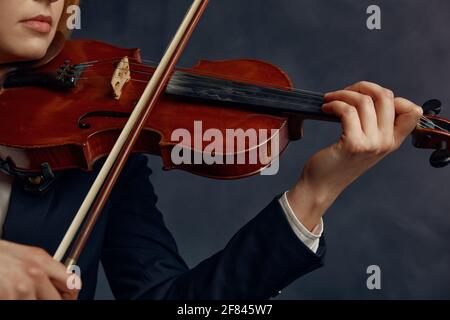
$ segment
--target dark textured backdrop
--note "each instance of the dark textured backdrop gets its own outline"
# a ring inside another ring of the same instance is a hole
[[[391,88],[397,93],[420,103],[430,98],[439,98],[449,105],[450,55],[450,2],[446,0],[374,0],[382,9],[382,31],[370,31],[365,27],[366,9],[373,1],[356,0],[213,0],[182,59],[182,65],[190,66],[200,58],[217,59],[249,57],[267,60],[284,68],[293,79],[297,87],[320,91],[336,89],[362,79],[374,81]],[[326,267],[299,280],[284,291],[280,298],[290,299],[343,298],[445,298],[450,299],[450,209],[449,194],[450,168],[436,171],[427,165],[429,152],[414,149],[409,142],[402,149],[359,180],[346,191],[326,215],[325,226],[329,248]],[[305,130],[306,136],[302,142],[292,144],[283,159],[280,174],[272,177],[256,177],[240,181],[226,182],[209,180],[181,172],[161,172],[161,159],[151,158],[154,185],[160,198],[159,205],[186,261],[192,266],[221,249],[239,228],[247,222],[277,194],[289,188],[295,181],[305,160],[316,150],[332,142],[338,137],[339,127],[333,124],[307,123]],[[74,37],[95,38],[127,47],[141,47],[145,58],[158,60],[191,1],[177,0],[85,0],[82,10],[82,30],[75,32]],[[366,267],[374,263],[382,268],[382,290],[374,292],[366,288]],[[101,276],[98,289],[98,298],[112,298],[106,280]],[[450,107],[443,113],[450,117]]]

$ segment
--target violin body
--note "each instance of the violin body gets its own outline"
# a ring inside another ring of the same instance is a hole
[[[13,71],[9,86],[7,79],[0,95],[0,158],[8,163],[9,167],[19,172],[39,172],[43,163],[48,163],[53,171],[72,169],[91,170],[95,162],[109,153],[128,118],[144,90],[152,69],[142,63],[139,49],[124,49],[95,41],[75,40],[66,42],[64,49],[50,63],[36,69],[21,72],[18,77]],[[200,134],[194,124],[200,120],[204,131],[211,129],[219,130],[226,139],[226,131],[230,129],[255,130],[263,129],[269,132],[276,132],[279,145],[278,152],[271,153],[270,141],[276,137],[272,134],[263,141],[259,140],[255,143],[248,141],[243,146],[236,145],[232,150],[226,149],[224,156],[235,157],[240,154],[248,155],[251,150],[269,148],[268,160],[276,159],[287,146],[289,141],[301,138],[302,118],[285,114],[268,114],[235,106],[228,108],[219,108],[213,103],[163,94],[149,116],[147,123],[132,151],[162,156],[164,169],[181,169],[206,177],[230,179],[244,177],[260,172],[269,162],[258,159],[258,163],[237,165],[215,164],[174,164],[171,156],[174,146],[180,142],[171,140],[172,133],[178,129],[185,129],[193,135]],[[183,73],[212,74],[223,79],[238,80],[248,83],[264,83],[273,87],[292,88],[291,82],[286,74],[277,67],[268,63],[252,60],[233,60],[216,62],[202,61],[191,69],[182,69]],[[117,58],[128,57],[133,60],[133,79],[124,85],[119,98],[115,98],[111,83],[111,77],[117,68]],[[103,61],[70,72],[74,85],[68,88],[56,87],[51,79],[64,66],[81,64],[87,61]],[[210,142],[204,140],[201,145],[186,145],[184,151],[189,149],[194,153],[203,152]]]

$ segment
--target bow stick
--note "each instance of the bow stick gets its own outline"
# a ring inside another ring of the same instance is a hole
[[[173,39],[135,108],[105,162],[58,248],[54,256],[54,260],[61,261],[65,257],[69,248],[72,248],[65,261],[65,265],[69,267],[76,264],[97,221],[124,166],[152,110],[166,86],[177,63],[200,19],[207,6],[209,0],[194,0]]]

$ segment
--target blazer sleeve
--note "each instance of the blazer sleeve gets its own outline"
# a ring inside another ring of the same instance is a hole
[[[284,288],[301,276],[322,266],[325,250],[325,243],[322,237],[317,253],[313,252],[300,241],[291,228],[276,198],[252,220],[236,233],[224,249],[190,269],[180,256],[174,239],[165,224],[161,212],[156,208],[157,199],[150,181],[151,171],[147,164],[147,158],[142,155],[132,155],[111,197],[107,230],[102,252],[102,261],[109,282],[114,294],[117,299],[267,299],[275,296]]]

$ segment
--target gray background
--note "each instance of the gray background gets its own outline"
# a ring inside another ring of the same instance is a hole
[[[450,100],[448,86],[450,63],[449,29],[450,25],[450,2],[446,0],[407,0],[375,1],[382,9],[382,31],[370,31],[365,27],[366,9],[374,1],[356,0],[213,0],[183,57],[181,65],[190,66],[200,59],[226,59],[248,57],[266,60],[278,65],[288,72],[297,87],[326,92],[363,79],[379,83],[420,104],[431,98],[440,98],[446,105]],[[355,298],[368,299],[380,298],[385,299],[450,298],[450,209],[449,194],[450,168],[439,170],[430,168],[427,163],[430,152],[415,149],[407,142],[403,148],[360,179],[345,192],[326,215],[325,226],[329,249],[325,267],[297,281],[283,292],[281,299]],[[153,182],[160,198],[159,205],[186,261],[192,266],[221,249],[239,228],[252,218],[277,194],[289,188],[296,180],[306,159],[315,151],[335,141],[340,133],[338,124],[310,123],[306,124],[304,141],[292,144],[283,158],[280,173],[272,177],[255,177],[239,181],[226,182],[209,180],[181,172],[162,172],[160,159],[152,156]],[[173,0],[89,0],[82,3],[82,30],[75,32],[74,37],[98,39],[126,47],[141,47],[145,58],[158,60],[191,1]],[[366,267],[374,263],[382,268],[382,291],[369,291],[366,287]],[[112,297],[105,279],[101,274],[97,297],[103,299]],[[448,118],[450,111],[448,107],[444,114]]]

